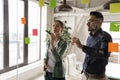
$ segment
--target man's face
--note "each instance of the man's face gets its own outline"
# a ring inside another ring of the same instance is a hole
[[[91,15],[90,16],[87,23],[88,29],[88,31],[97,31],[99,28],[99,21],[95,16]]]

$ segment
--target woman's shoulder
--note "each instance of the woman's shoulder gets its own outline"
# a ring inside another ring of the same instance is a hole
[[[61,37],[60,40],[60,42],[65,43],[67,43],[67,39],[66,41],[65,39]]]

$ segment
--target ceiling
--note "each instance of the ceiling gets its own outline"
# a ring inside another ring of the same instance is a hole
[[[81,1],[79,0],[66,0],[66,3],[74,7],[81,8],[88,8],[100,6],[107,2],[108,1],[110,0],[90,0],[90,3],[88,4],[81,4]],[[58,0],[56,1],[62,2],[65,0]]]
[[[64,1],[66,1],[66,3],[67,5],[72,7],[74,9],[70,10],[71,12],[82,11],[87,11],[85,12],[90,11],[103,11],[104,12],[109,11],[109,4],[112,3],[117,3],[115,2],[119,3],[118,2],[120,3],[120,0],[89,0],[91,1],[87,4],[82,4],[81,1],[82,0],[57,0],[57,4],[55,10],[55,12],[60,12],[59,7],[65,3]],[[48,4],[49,6],[50,0],[44,0],[46,4]],[[63,12],[70,11],[68,10],[63,11],[65,10],[61,11]],[[33,1],[40,1],[38,0],[30,0]]]
[[[82,0],[57,0],[57,6],[58,6],[64,3],[64,1],[66,1],[66,4],[71,6],[71,7],[85,10],[86,9],[96,8],[96,11],[98,9],[99,10],[104,10],[103,6],[105,6],[103,5],[110,1],[119,1],[120,3],[120,0],[90,0],[90,3],[88,4],[82,4],[81,1]],[[51,1],[49,0],[44,0],[48,3]],[[101,9],[99,9],[99,8],[100,8]]]
[[[79,8],[83,8],[90,7],[88,8],[95,7],[96,7],[104,4],[110,0],[90,0],[90,3],[88,4],[81,4],[81,0],[66,0],[66,2],[67,4],[72,6],[75,7]],[[56,2],[61,4],[65,1],[63,0],[57,0],[58,1]],[[46,0],[44,1],[49,3],[50,1],[51,0]]]

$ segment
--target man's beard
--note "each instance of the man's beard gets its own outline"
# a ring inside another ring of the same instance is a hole
[[[88,31],[94,31],[98,30],[98,28],[96,24],[95,26],[93,26],[90,28],[88,28]]]

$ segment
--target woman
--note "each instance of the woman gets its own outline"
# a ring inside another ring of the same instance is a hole
[[[44,60],[44,69],[46,73],[45,76],[45,80],[65,80],[65,74],[64,70],[65,71],[63,67],[62,60],[62,56],[64,53],[67,46],[67,42],[62,38],[61,34],[63,30],[64,26],[63,28],[63,23],[59,20],[55,20],[53,24],[52,31],[52,33],[49,33],[50,39],[48,42],[48,45],[47,52],[46,56]]]

